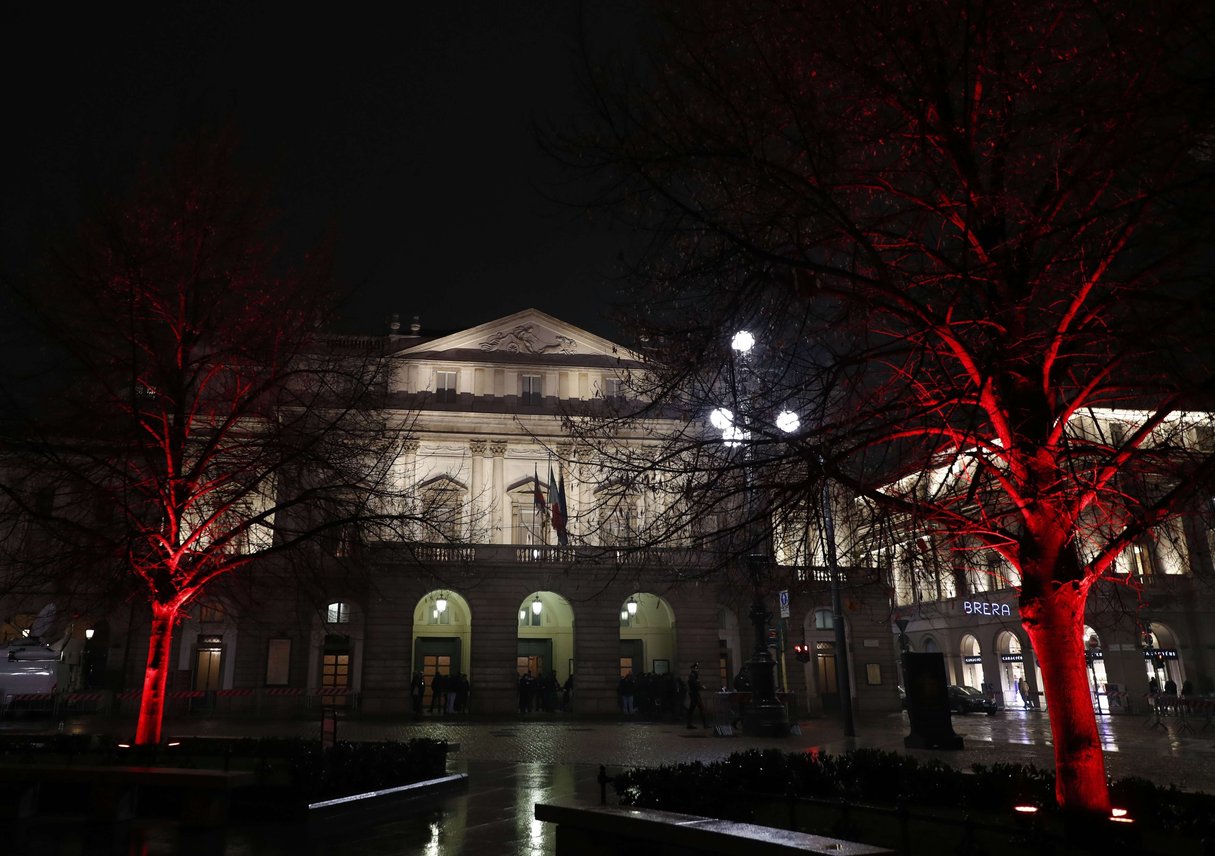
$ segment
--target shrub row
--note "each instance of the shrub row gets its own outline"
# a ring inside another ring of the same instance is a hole
[[[754,821],[757,807],[775,798],[798,797],[839,800],[888,807],[904,805],[911,809],[1006,813],[1015,805],[1034,804],[1049,814],[1055,806],[1055,773],[1020,764],[974,765],[965,772],[935,760],[923,761],[898,753],[864,748],[838,756],[821,753],[788,753],[770,749],[734,753],[725,760],[629,770],[614,778],[614,786],[621,805],[687,813],[743,822]],[[1133,778],[1111,782],[1112,804],[1127,809],[1141,826],[1202,839],[1215,837],[1215,796],[1180,791],[1174,786],[1160,786],[1143,779]]]

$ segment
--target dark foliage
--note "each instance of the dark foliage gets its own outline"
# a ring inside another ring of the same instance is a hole
[[[724,761],[627,770],[613,780],[621,805],[688,813],[739,821],[754,820],[756,809],[782,797],[845,800],[869,805],[927,810],[1007,813],[1011,806],[1029,804],[1051,812],[1055,803],[1055,777],[1052,772],[1020,764],[974,765],[966,772],[934,760],[926,761],[882,750],[864,749],[840,755],[755,750],[733,754]],[[1126,808],[1143,828],[1203,838],[1215,834],[1215,797],[1200,793],[1186,793],[1133,777],[1110,785],[1114,804]]]

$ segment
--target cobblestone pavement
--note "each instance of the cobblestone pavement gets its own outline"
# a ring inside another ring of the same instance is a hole
[[[857,722],[855,739],[844,739],[842,724],[834,717],[802,721],[800,735],[764,739],[741,736],[715,736],[712,729],[686,729],[682,723],[580,719],[541,715],[494,720],[424,718],[420,721],[354,718],[338,722],[338,739],[368,740],[434,737],[453,743],[449,769],[470,774],[468,793],[445,800],[440,807],[394,822],[316,832],[304,839],[284,835],[281,829],[235,828],[228,833],[226,856],[299,853],[444,856],[448,854],[492,854],[542,856],[555,853],[554,830],[534,820],[532,806],[537,802],[571,799],[593,804],[599,801],[598,768],[603,763],[611,774],[624,767],[717,759],[744,749],[775,747],[791,751],[843,752],[852,747],[873,747],[931,758],[964,768],[976,763],[1016,762],[1053,767],[1053,752],[1047,716],[1043,712],[1010,710],[991,716],[953,716],[954,729],[965,741],[960,751],[904,750],[903,739],[909,730],[903,713],[866,716]],[[1215,792],[1215,725],[1130,715],[1098,718],[1109,773],[1116,778],[1138,776],[1187,789]],[[318,722],[243,719],[175,719],[166,724],[166,734],[186,739],[192,736],[311,736],[319,733]],[[172,836],[151,831],[141,850],[148,856],[174,852]],[[64,722],[65,731],[106,731],[109,723],[83,719]]]

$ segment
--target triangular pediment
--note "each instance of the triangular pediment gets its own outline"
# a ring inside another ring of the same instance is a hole
[[[639,362],[638,356],[625,347],[535,309],[527,309],[505,317],[435,339],[429,339],[412,346],[404,342],[405,346],[396,352],[396,356],[405,358],[466,359],[474,356],[489,361],[527,362],[531,359],[566,362],[601,362],[605,358],[630,362]]]

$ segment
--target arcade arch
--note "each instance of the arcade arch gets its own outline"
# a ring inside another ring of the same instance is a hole
[[[1146,677],[1145,682],[1155,678],[1161,691],[1165,690],[1167,682],[1171,680],[1176,684],[1178,693],[1184,682],[1184,665],[1180,658],[1178,637],[1171,627],[1160,622],[1151,622],[1145,625],[1143,636]]]
[[[569,601],[556,592],[539,590],[528,594],[518,606],[518,630],[516,660],[516,671],[519,676],[530,672],[535,678],[555,670],[559,684],[563,684],[574,671],[575,650],[574,645],[574,612]]]
[[[675,659],[676,650],[675,616],[670,604],[660,596],[650,593],[637,591],[630,594],[620,607],[620,673],[622,677],[629,672],[638,675],[648,672],[658,674],[678,671],[678,664]]]
[[[435,675],[467,674],[470,670],[471,612],[468,602],[458,593],[445,589],[435,589],[423,595],[414,606],[412,621],[412,635],[413,641],[412,670],[423,672],[426,688],[422,706],[429,708],[431,701],[431,685]]]
[[[980,645],[978,639],[969,633],[962,637],[960,651],[962,662],[960,683],[982,690],[984,689],[985,680]]]

